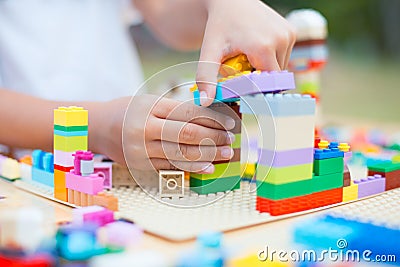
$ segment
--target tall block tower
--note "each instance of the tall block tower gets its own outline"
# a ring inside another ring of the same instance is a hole
[[[68,201],[68,195],[66,185],[66,173],[70,172],[74,167],[74,153],[79,150],[86,151],[88,150],[88,111],[80,107],[71,106],[69,107],[61,107],[54,110],[54,197],[63,201]]]

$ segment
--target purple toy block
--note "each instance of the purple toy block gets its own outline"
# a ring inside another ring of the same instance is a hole
[[[143,235],[143,231],[140,227],[135,224],[130,223],[121,221],[117,221],[109,223],[105,226],[104,230],[106,237],[106,243],[107,245],[123,247],[127,247],[128,245],[132,245],[138,243],[141,239]]]
[[[68,173],[66,173],[66,188],[74,190],[80,192],[92,195],[95,195],[100,192],[103,191],[103,178],[101,177],[97,174],[93,174],[89,176],[85,176],[75,175],[72,170]]]
[[[276,72],[278,71],[273,71],[269,72],[266,71],[262,72],[255,72],[231,78],[225,81],[218,83],[217,87],[221,89],[223,99],[232,98],[238,98],[238,97],[252,94],[272,92],[278,92],[286,90],[294,89],[295,87],[294,77],[293,73],[286,71]]]
[[[333,149],[327,148],[329,149],[315,149],[314,159],[318,160],[331,158],[340,157],[344,157],[344,152],[341,151],[337,148],[331,148]]]
[[[73,223],[76,224],[94,223],[100,226],[102,226],[112,222],[114,222],[114,215],[113,211],[103,208],[105,207],[95,206],[88,206],[90,207],[85,207],[74,209],[72,212],[73,219]]]
[[[261,165],[275,167],[284,167],[304,164],[313,163],[313,158],[314,148],[310,147],[312,148],[307,148],[276,152],[271,150],[263,149],[259,149],[259,159],[258,163]]]
[[[380,175],[376,175],[372,176],[369,176],[360,180],[354,180],[354,184],[358,184],[358,198],[361,198],[373,195],[384,192],[385,190],[385,185],[386,179]]]
[[[74,157],[72,156],[73,152],[66,152],[58,150],[54,150],[54,164],[57,165],[64,167],[70,167],[74,166]]]
[[[3,162],[8,158],[2,155],[0,155],[0,176],[3,172],[3,168],[2,165],[3,167]]]

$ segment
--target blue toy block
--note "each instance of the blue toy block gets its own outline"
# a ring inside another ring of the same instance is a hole
[[[40,150],[34,150],[32,153],[32,167],[35,167],[39,169],[42,169],[43,163],[43,157],[45,153],[44,151]]]
[[[47,172],[54,173],[54,155],[51,153],[45,153],[43,157],[43,164],[42,168]]]
[[[58,231],[56,235],[57,246],[57,250],[60,256],[66,260],[75,261],[81,261],[86,260],[96,255],[103,254],[107,252],[106,248],[102,247],[97,241],[96,232],[98,227],[94,225],[84,224],[86,225],[69,225],[61,227]]]
[[[296,116],[311,115],[315,114],[315,110],[316,104],[315,100],[310,95],[290,94],[258,94],[254,95],[250,95],[241,97],[240,112],[243,114],[264,114],[276,117],[279,116]]]
[[[54,134],[57,135],[66,137],[77,136],[88,136],[88,131],[68,131],[54,130]]]
[[[221,88],[219,87],[216,88],[216,93],[215,98],[213,102],[213,103],[217,103],[224,102],[224,103],[235,102],[239,101],[239,98],[226,98],[226,99],[222,97]],[[196,91],[193,91],[193,93],[194,101],[195,105],[201,106],[200,101],[200,93],[197,89]]]
[[[326,250],[330,248],[345,252],[357,250],[360,254],[360,259],[362,259],[362,255],[364,251],[372,251],[368,258],[374,260],[376,255],[394,255],[396,261],[386,263],[400,266],[400,236],[400,230],[388,228],[382,226],[329,216],[325,217],[309,220],[304,223],[300,224],[295,227],[294,238],[295,242],[313,249]]]
[[[319,160],[333,158],[340,157],[344,157],[344,152],[341,151],[337,148],[333,148],[331,149],[315,149],[314,158],[314,159]]]
[[[49,172],[41,169],[35,168],[37,167],[32,167],[32,180],[42,184],[46,185],[50,187],[54,187],[54,174],[53,172]]]

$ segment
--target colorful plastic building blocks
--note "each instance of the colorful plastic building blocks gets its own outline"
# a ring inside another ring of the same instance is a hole
[[[389,190],[393,189],[398,188],[400,187],[400,161],[399,163],[391,162],[388,162],[384,163],[380,163],[368,166],[369,172],[368,170],[368,175],[373,175],[377,174],[382,176],[386,178],[385,190]]]
[[[32,165],[31,172],[32,170],[31,176],[33,181],[46,185],[50,187],[54,187],[54,158],[53,154],[44,152],[45,151],[39,150],[34,150],[32,153]]]
[[[227,60],[223,62],[220,68],[220,74],[225,77],[232,75],[234,75],[237,73],[248,71],[251,71],[255,68],[253,68],[248,60],[247,56],[245,54],[241,54],[239,55],[234,57]]]
[[[76,224],[81,224],[90,223],[95,224],[99,226],[102,226],[114,221],[114,212],[103,207],[97,206],[90,206],[88,207],[84,207],[75,209],[72,211],[73,221]]]
[[[319,161],[317,158],[314,162],[314,167],[313,172],[314,170],[315,175],[324,175],[338,173],[343,173],[344,169],[344,162],[343,157],[335,157],[337,158],[320,159]]]
[[[182,171],[160,170],[159,173],[159,191],[160,197],[183,197],[184,195],[184,172]]]
[[[344,152],[341,151],[337,148],[329,149],[329,148],[327,149],[315,149],[314,159],[319,160],[333,158],[340,157],[344,157]]]
[[[358,180],[354,180],[354,183],[358,185],[358,198],[361,198],[381,193],[385,191],[385,181],[386,179],[380,175],[376,174],[373,176],[369,176],[365,178]]]
[[[358,184],[356,184],[353,182],[352,182],[347,186],[343,187],[343,202],[347,202],[351,201],[359,199],[358,198]]]
[[[122,221],[117,221],[106,224],[100,231],[100,242],[108,246],[123,247],[127,247],[131,245],[137,244],[141,239],[143,235],[143,229],[136,225],[135,224]]]
[[[113,211],[118,211],[118,202],[119,204],[118,198],[110,194],[104,193],[105,192],[101,192],[96,195],[93,196],[93,205],[97,205]],[[90,205],[90,203],[87,204]]]
[[[0,162],[0,177],[1,177],[8,180],[13,181],[20,178],[21,175],[18,161],[14,159],[2,156],[1,155]]]

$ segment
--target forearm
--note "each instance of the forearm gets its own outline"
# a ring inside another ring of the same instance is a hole
[[[143,16],[145,21],[161,41],[174,48],[184,50],[188,50],[199,49],[201,45],[207,21],[209,2],[211,0],[133,0],[135,6],[139,9]]]
[[[0,143],[13,147],[34,149],[39,148],[47,151],[51,151],[53,146],[53,110],[60,106],[65,106],[74,105],[81,106],[89,110],[89,136],[98,131],[99,123],[98,113],[100,103],[92,102],[70,102],[50,101],[18,93],[3,89],[0,89],[0,110],[2,126],[0,128]],[[97,142],[89,142],[90,149],[99,152],[99,150]]]

